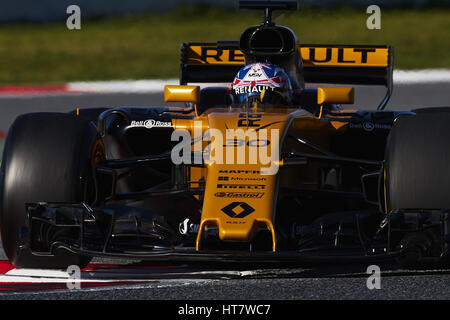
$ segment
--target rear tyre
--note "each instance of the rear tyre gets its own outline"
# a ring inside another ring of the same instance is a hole
[[[76,265],[83,267],[90,261],[90,257],[85,257],[62,249],[49,255],[36,255],[31,252],[29,244],[30,238],[30,233],[25,204],[31,202],[92,202],[95,197],[95,192],[92,183],[92,163],[103,157],[104,152],[103,147],[95,126],[91,121],[70,114],[54,113],[33,113],[19,116],[12,125],[8,133],[3,154],[0,177],[0,230],[4,251],[13,265],[30,268],[65,268],[70,265]]]
[[[429,209],[450,208],[450,110],[445,112],[435,112],[423,113],[412,116],[401,116],[395,121],[388,138],[385,156],[386,184],[386,204],[388,211],[399,209]]]
[[[401,116],[395,121],[388,138],[385,155],[385,212],[402,209],[431,209],[450,209],[450,108],[437,110],[423,112],[419,111],[416,115],[407,115]],[[400,261],[405,267],[416,267],[423,258],[436,257],[436,252],[440,252],[440,239],[438,230],[431,234],[432,230],[428,229],[424,232],[416,232],[412,234],[406,234],[400,243],[408,253],[406,257]]]

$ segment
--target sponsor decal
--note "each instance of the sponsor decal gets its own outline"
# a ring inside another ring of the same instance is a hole
[[[199,229],[199,224],[190,223],[190,219],[188,218],[183,221],[179,223],[179,230],[180,234],[187,235],[193,233],[198,233]]]
[[[243,218],[247,216],[255,211],[255,209],[251,207],[251,206],[244,202],[233,202],[221,209],[222,211],[223,212],[232,218]]]
[[[368,66],[375,66],[384,67],[388,65],[387,56],[388,48],[364,47],[359,47],[353,48],[349,47],[329,46],[318,46],[314,47],[310,46],[298,46],[297,48],[300,52],[302,58],[306,66],[317,65],[345,65]],[[224,64],[245,65],[245,59],[241,50],[235,49],[225,49],[214,46],[190,46],[189,63],[194,64]],[[372,14],[367,21],[367,26],[377,30],[378,26],[376,16],[376,14]],[[369,6],[373,10],[372,13],[376,13],[372,6]]]
[[[216,197],[223,198],[240,198],[257,199],[261,198],[264,194],[265,193],[259,192],[217,192],[213,195]]]
[[[363,125],[363,129],[367,131],[373,131],[375,127],[373,123],[371,122],[364,122]]]
[[[380,129],[389,130],[391,129],[391,125],[387,124],[371,123],[373,122],[365,121],[367,122],[359,123],[350,123],[349,126],[350,128],[363,129],[366,131],[370,132],[376,129]]]
[[[256,85],[257,86],[253,86],[239,87],[234,89],[235,93],[235,94],[240,95],[238,94],[252,93],[256,93],[254,92],[260,93],[264,90],[268,90],[269,89],[273,90],[274,89],[268,86],[264,86]]]
[[[172,123],[170,121],[168,122],[155,120],[153,119],[147,119],[149,120],[139,121],[132,121],[130,125],[132,127],[143,127],[149,129],[157,127],[159,128],[164,127],[172,127]]]
[[[259,181],[265,181],[268,180],[264,177],[229,177],[219,176],[218,179],[218,181]]]
[[[211,63],[211,64],[223,62],[233,64],[245,64],[245,57],[241,51],[236,49],[225,49],[214,47],[200,46],[200,60],[204,63]],[[197,46],[194,46],[190,48],[195,52],[199,50]]]
[[[269,123],[263,125],[259,123],[262,119],[262,114],[249,114],[243,113],[239,115],[239,119],[237,125],[239,127],[246,127],[246,128],[250,127],[255,128],[254,130],[255,132],[259,130],[267,128],[275,124],[282,122],[283,121],[277,121]],[[267,145],[271,142],[269,140],[269,142]]]
[[[231,181],[265,181],[268,180],[264,177],[231,177]]]
[[[259,170],[219,170],[219,173],[226,174],[261,174],[261,171]]]
[[[354,48],[346,47],[321,47],[300,47],[301,54],[304,61],[304,66],[325,65],[331,66],[335,65],[360,66],[378,66],[383,67],[388,65],[387,57],[388,55],[388,48],[379,48],[369,47],[365,48],[361,47]]]
[[[337,63],[348,63],[352,64],[357,63],[362,64],[367,63],[368,58],[368,54],[376,52],[376,49],[368,48],[354,48],[350,50],[350,48],[337,48]],[[330,62],[332,59],[332,51],[335,56],[336,59],[336,53],[331,50],[334,48],[329,47],[321,49],[313,48],[309,48],[309,61],[323,63]],[[359,53],[358,59],[353,55],[353,59],[346,58],[344,55],[346,52]],[[316,57],[316,52],[321,50],[325,50],[325,58],[320,59]]]
[[[261,184],[217,184],[217,188],[222,189],[265,189],[265,185]]]
[[[259,79],[267,79],[267,77],[264,73],[260,65],[258,64],[254,64],[256,65],[251,66],[249,71],[246,75],[244,79],[245,81],[248,78],[252,80]]]
[[[259,127],[262,125],[258,122],[261,121],[262,115],[263,114],[252,114],[242,113],[240,114],[239,115],[239,119],[240,118],[237,125],[239,127]]]

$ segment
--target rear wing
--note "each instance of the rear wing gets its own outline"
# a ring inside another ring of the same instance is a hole
[[[391,95],[393,87],[393,51],[391,46],[338,45],[296,45],[303,62],[303,71],[302,76],[307,83],[349,84],[360,85],[378,85],[387,87],[386,95],[378,107],[379,111],[384,109]],[[180,79],[180,84],[195,83],[219,83],[224,82],[231,83],[238,72],[245,64],[245,56],[239,49],[239,43],[235,41],[221,41],[217,43],[186,43],[182,44]]]

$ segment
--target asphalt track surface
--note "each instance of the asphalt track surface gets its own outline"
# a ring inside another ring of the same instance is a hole
[[[359,265],[308,267],[297,266],[286,268],[282,266],[267,268],[250,265],[192,266],[180,265],[160,266],[149,268],[152,264],[133,261],[95,259],[97,263],[117,263],[123,265],[105,273],[101,271],[85,272],[86,277],[130,279],[136,282],[125,282],[120,285],[86,286],[76,289],[32,287],[25,290],[0,291],[0,300],[13,299],[36,299],[129,300],[279,300],[401,300],[405,299],[450,300],[450,270],[426,270],[414,271],[402,270],[395,264],[381,266],[381,289],[368,290],[367,281],[369,276],[366,272],[368,265]],[[66,94],[49,96],[0,97],[0,130],[6,131],[16,116],[27,112],[56,111],[65,112],[76,108],[97,107],[164,105],[161,94],[97,94],[81,95]],[[450,106],[450,83],[407,85],[397,86],[387,109],[406,110],[423,107]],[[373,109],[384,94],[383,90],[378,88],[357,88],[356,107],[363,109]],[[0,260],[6,259],[0,247]]]

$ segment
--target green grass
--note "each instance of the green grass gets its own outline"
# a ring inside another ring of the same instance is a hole
[[[84,80],[178,78],[180,47],[181,42],[198,41],[237,40],[245,27],[259,23],[262,17],[260,12],[236,12],[232,10],[221,10],[204,7],[181,7],[173,12],[164,14],[152,14],[82,21],[82,31],[68,31],[64,22],[41,24],[18,24],[0,25],[0,84],[51,83]],[[366,11],[345,8],[330,11],[306,10],[280,15],[276,13],[275,18],[278,23],[288,26],[296,32],[300,42],[323,44],[392,44],[395,49],[395,67],[405,69],[432,68],[450,68],[450,9],[382,11],[382,30],[366,30]]]

